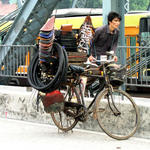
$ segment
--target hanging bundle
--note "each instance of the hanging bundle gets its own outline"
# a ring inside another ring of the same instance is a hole
[[[64,81],[67,70],[68,62],[66,50],[59,45],[58,43],[54,42],[54,23],[55,17],[53,17],[49,19],[45,25],[41,28],[40,33],[39,49],[39,53],[35,54],[33,59],[32,60],[28,69],[28,80],[30,85],[34,88],[42,92],[46,93],[51,92],[57,89],[63,81]]]
[[[78,41],[78,51],[80,52],[84,52],[89,53],[90,43],[91,39],[93,38],[94,30],[91,19],[90,15],[89,17],[88,15],[85,19],[84,23],[81,25],[79,34],[78,39],[79,43]]]
[[[49,60],[50,62],[49,69],[48,67],[47,72],[44,72],[42,71],[40,66],[39,65],[39,57],[38,53],[35,54],[32,60],[28,69],[28,80],[30,85],[34,88],[42,92],[47,93],[55,90],[59,88],[57,87],[60,87],[60,84],[65,81],[65,77],[67,70],[68,63],[67,54],[65,50],[59,44],[54,42],[52,47],[51,54],[54,58]]]

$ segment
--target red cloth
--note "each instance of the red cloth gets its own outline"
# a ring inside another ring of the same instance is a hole
[[[60,91],[56,90],[54,91],[46,94],[46,95],[43,100],[44,101],[42,101],[44,106],[47,107],[55,103],[59,103],[64,101],[64,97],[62,93]]]

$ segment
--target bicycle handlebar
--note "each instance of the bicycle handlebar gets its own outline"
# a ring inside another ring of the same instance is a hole
[[[90,61],[88,58],[87,61],[83,64],[87,65],[94,66],[98,67],[99,65],[95,63],[106,64],[114,63],[116,61],[114,59],[106,60],[98,60],[95,58],[94,57],[94,61]]]
[[[96,60],[91,62],[95,63],[93,62],[98,63],[98,62],[102,64],[107,64],[114,63],[116,61],[114,59],[110,59],[108,60]]]

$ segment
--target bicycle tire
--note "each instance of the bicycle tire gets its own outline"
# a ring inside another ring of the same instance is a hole
[[[110,107],[114,109],[113,110],[117,112],[115,108],[113,106],[111,102],[109,104],[108,99],[109,98],[105,98],[109,95],[110,98],[109,90],[108,89],[104,89],[101,93],[99,93],[96,99],[96,114],[97,120],[102,130],[109,136],[115,139],[120,140],[124,140],[134,135],[138,127],[139,123],[139,112],[137,106],[130,95],[125,92],[121,90],[115,89],[113,90],[112,94],[114,101],[115,107],[119,110],[120,114],[119,113],[116,117]]]
[[[59,129],[66,132],[73,129],[76,125],[78,123],[78,119],[70,116],[65,113],[66,109],[72,113],[77,113],[72,111],[76,111],[74,110],[70,107],[71,108],[64,108],[64,110],[63,111],[55,112],[51,112],[51,116],[54,123]],[[75,96],[76,98],[76,93],[74,92],[73,91],[71,87],[68,88],[67,86],[65,90],[63,89],[59,90],[64,94],[65,100],[65,102],[73,102],[73,104],[77,104],[76,103],[80,104],[81,103],[71,96]]]

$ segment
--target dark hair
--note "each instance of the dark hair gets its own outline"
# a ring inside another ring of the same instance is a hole
[[[117,14],[119,13],[114,12],[110,12],[108,15],[108,25],[110,21],[111,23],[113,19],[116,18],[117,18],[121,21],[122,18],[121,15]]]

